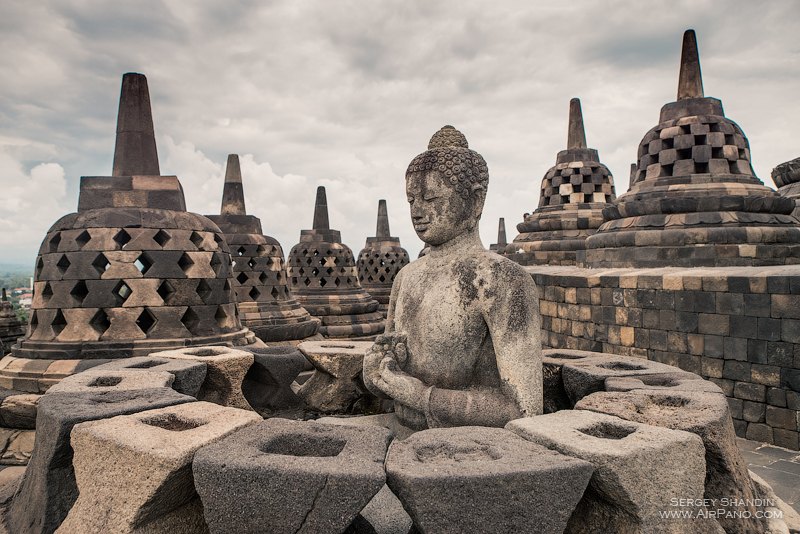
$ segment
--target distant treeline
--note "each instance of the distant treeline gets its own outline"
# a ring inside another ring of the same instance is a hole
[[[30,287],[30,277],[33,273],[19,272],[0,272],[0,288],[6,288],[11,289],[19,287]]]

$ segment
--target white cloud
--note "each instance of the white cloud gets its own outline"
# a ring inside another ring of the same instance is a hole
[[[60,204],[66,214],[75,205],[78,176],[109,173],[120,75],[131,70],[148,74],[163,172],[177,174],[182,180],[191,210],[218,212],[225,155],[241,153],[249,209],[288,250],[311,221],[315,186],[327,185],[332,226],[342,230],[344,241],[357,251],[374,228],[378,198],[387,198],[393,231],[414,255],[420,246],[408,220],[402,177],[407,163],[425,147],[431,134],[446,123],[459,127],[488,162],[491,180],[482,230],[485,244],[495,241],[497,217],[505,216],[510,239],[523,214],[536,208],[541,178],[565,144],[568,100],[575,95],[582,98],[589,143],[614,173],[619,194],[627,189],[629,167],[643,134],[656,124],[660,107],[675,97],[681,32],[687,27],[697,28],[706,93],[722,99],[729,117],[738,122],[750,139],[756,172],[769,185],[772,166],[798,156],[795,131],[800,119],[800,107],[792,104],[800,89],[800,4],[793,2],[754,3],[743,0],[727,3],[690,0],[672,2],[668,10],[633,0],[544,5],[522,0],[489,4],[472,0],[385,0],[229,2],[216,6],[203,2],[145,0],[130,5],[98,0],[48,1],[0,5],[0,77],[0,137],[33,139],[53,150],[12,154],[24,170],[45,162],[58,162],[66,172],[68,197]],[[8,253],[28,256],[43,236],[34,236],[35,246],[19,238]],[[29,219],[17,214],[14,227],[29,226]]]

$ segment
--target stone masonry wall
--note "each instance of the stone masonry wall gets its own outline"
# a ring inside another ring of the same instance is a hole
[[[727,394],[738,435],[792,449],[800,448],[800,266],[761,267],[630,269],[590,269],[556,266],[526,267],[539,287],[544,346],[599,351],[643,358],[673,365],[701,375],[719,385]]]

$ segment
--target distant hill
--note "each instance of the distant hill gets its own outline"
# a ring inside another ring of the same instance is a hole
[[[29,264],[25,264],[11,263],[0,262],[0,273],[7,274],[26,274],[29,276],[33,274],[33,263]]]

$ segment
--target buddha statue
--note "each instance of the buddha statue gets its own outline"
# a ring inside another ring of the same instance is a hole
[[[531,276],[519,265],[485,249],[479,235],[479,223],[487,191],[489,172],[482,156],[469,148],[465,136],[451,126],[445,126],[432,137],[427,151],[414,158],[406,172],[406,188],[414,230],[430,251],[398,272],[391,294],[385,334],[378,337],[364,359],[364,383],[378,397],[393,399],[398,422],[412,430],[471,425],[503,427],[509,420],[543,413],[540,326],[537,291]]]

